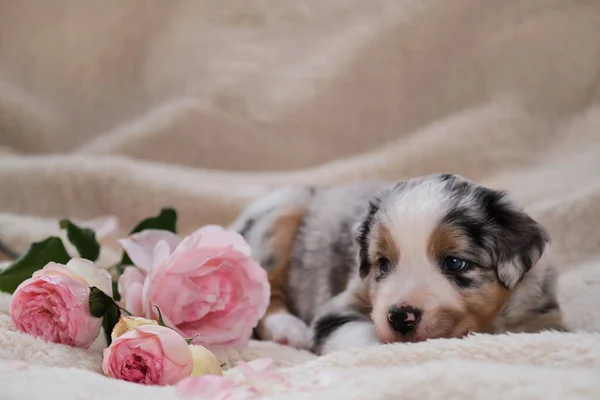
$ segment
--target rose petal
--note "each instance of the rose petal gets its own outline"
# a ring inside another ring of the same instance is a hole
[[[124,269],[123,273],[119,276],[118,285],[118,291],[121,296],[125,296],[129,287],[134,284],[138,284],[143,285],[147,275],[145,270],[138,268],[134,266],[129,266]]]
[[[263,394],[271,394],[283,392],[288,390],[289,384],[285,378],[276,372],[270,371],[264,371],[260,372],[251,367],[248,363],[240,362],[238,364],[238,368],[245,378],[249,385]],[[264,367],[265,365],[265,361],[261,359],[257,365]]]
[[[173,249],[169,246],[168,242],[164,241],[159,241],[153,251],[153,267],[156,267],[165,263],[166,263]]]
[[[80,223],[78,224],[82,227],[91,229],[95,231],[96,239],[98,242],[102,242],[103,240],[108,238],[117,234],[119,229],[119,221],[117,217],[113,215],[108,215],[97,217]]]
[[[125,267],[123,274],[119,277],[118,284],[118,291],[121,297],[124,308],[135,316],[147,316],[144,312],[143,287],[146,280],[146,274],[144,270],[133,266]]]
[[[85,259],[77,258],[72,258],[65,266],[65,268],[71,271],[86,281],[89,287],[95,286],[106,294],[112,297],[112,284],[110,275],[108,271],[96,267],[93,262]]]
[[[258,372],[261,372],[266,370],[271,367],[274,363],[274,360],[270,358],[260,358],[248,362],[246,363],[249,367]]]
[[[119,241],[129,257],[135,265],[149,271],[151,270],[153,263],[154,250],[157,244],[162,241],[165,241],[169,247],[171,251],[177,247],[181,240],[178,236],[171,232],[164,230],[145,230],[143,231],[132,235]]]
[[[210,248],[232,248],[247,257],[251,256],[251,248],[243,237],[237,232],[225,230],[223,228],[215,226],[208,226],[199,229],[193,233],[200,236],[199,246]]]
[[[166,351],[167,355],[175,364],[181,365],[190,364],[190,374],[193,366],[193,361],[191,351],[184,338],[173,330],[168,328],[157,325],[141,325],[136,330],[144,334],[153,334],[159,337],[162,342],[165,349],[169,349],[171,351]],[[180,346],[180,343],[185,343],[186,346]]]
[[[230,379],[213,375],[205,375],[197,377],[186,377],[177,384],[177,395],[181,397],[199,397],[209,399],[217,399],[221,396],[227,395],[230,390],[234,388],[234,381]]]
[[[220,226],[221,225],[210,224],[208,225],[206,225],[196,230],[195,232],[204,233],[217,232],[221,232],[225,231],[224,227]]]
[[[142,316],[143,314],[143,284],[138,283],[134,283],[130,285],[125,293],[122,297],[124,303],[123,307],[130,313],[135,316]]]

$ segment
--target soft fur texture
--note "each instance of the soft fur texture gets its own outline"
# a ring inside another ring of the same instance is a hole
[[[458,338],[470,333],[538,332],[545,330],[565,330],[556,296],[556,270],[550,257],[541,260],[550,238],[546,229],[533,219],[504,191],[492,190],[455,174],[429,174],[394,183],[365,182],[327,187],[308,186],[280,189],[251,204],[230,227],[244,236],[261,264],[268,270],[271,293],[270,308],[256,329],[258,337],[301,348],[309,348],[318,354],[339,350],[392,342],[413,342],[436,338]]]
[[[245,205],[279,185],[344,183],[362,179],[394,181],[439,171],[456,172],[490,187],[508,189],[535,219],[548,228],[560,277],[558,291],[567,324],[577,332],[480,336],[338,353],[316,360],[313,355],[268,343],[253,343],[245,352],[219,355],[231,367],[235,360],[271,355],[292,379],[303,380],[327,367],[355,372],[357,377],[334,385],[310,397],[440,399],[453,398],[596,399],[600,397],[600,67],[600,3],[593,1],[518,0],[514,1],[472,0],[387,1],[338,0],[294,2],[206,0],[158,2],[109,0],[101,2],[27,0],[0,0],[0,237],[20,252],[32,241],[56,232],[56,218],[84,219],[110,213],[118,214],[125,229],[168,204],[179,210],[182,234],[207,223],[229,224]],[[54,398],[123,399],[141,396],[147,399],[175,398],[173,388],[142,387],[99,376],[100,353],[47,344],[8,329],[8,295],[0,296],[0,359],[27,361],[29,370],[0,363],[0,399]],[[103,264],[119,256],[115,250],[103,251]],[[305,398],[306,393],[292,393],[279,398]]]

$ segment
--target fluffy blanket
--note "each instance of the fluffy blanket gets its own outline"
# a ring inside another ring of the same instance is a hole
[[[254,342],[244,351],[218,354],[233,375],[236,361],[271,356],[286,377],[300,382],[328,370],[343,370],[351,377],[310,392],[283,393],[276,398],[503,399],[600,399],[600,101],[600,2],[591,0],[397,0],[311,0],[290,2],[266,0],[145,1],[0,0],[0,238],[17,251],[56,230],[56,218],[84,219],[115,213],[125,229],[164,206],[176,207],[183,234],[206,223],[227,224],[251,200],[280,185],[299,183],[331,184],[366,179],[396,180],[437,171],[456,172],[493,187],[508,189],[551,231],[554,262],[560,269],[560,298],[571,333],[486,336],[384,346],[367,350],[341,352],[321,358],[275,344]],[[147,387],[108,379],[99,374],[101,355],[98,349],[84,351],[46,343],[10,330],[7,312],[10,298],[4,294],[0,298],[0,399],[56,398],[67,399],[175,399],[174,388]],[[107,248],[101,259],[107,263],[117,254]]]

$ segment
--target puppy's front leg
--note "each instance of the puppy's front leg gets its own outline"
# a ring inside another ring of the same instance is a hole
[[[334,351],[356,348],[367,347],[382,344],[376,333],[372,322],[357,315],[342,313],[338,314],[333,313],[324,316],[317,320],[313,328],[313,351],[318,354],[323,355],[330,353]]]
[[[361,303],[356,301],[356,296],[350,291],[346,291],[335,297],[324,307],[322,312],[315,317],[311,325],[313,350],[316,354],[324,355],[339,350],[365,347],[382,344],[375,331],[375,327],[368,314],[361,310]]]
[[[291,266],[292,249],[305,212],[304,208],[297,206],[284,208],[278,211],[271,230],[272,235],[269,241],[270,254],[269,258],[272,262],[268,275],[271,292],[270,297],[270,303],[266,313],[257,326],[258,335],[263,340],[268,340],[298,348],[308,348],[310,344],[310,333],[306,323],[289,312],[287,292],[289,270]]]

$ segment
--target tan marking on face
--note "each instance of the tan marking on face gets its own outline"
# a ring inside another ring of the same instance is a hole
[[[464,309],[460,309],[451,307],[441,307],[434,310],[431,310],[425,318],[423,318],[423,325],[420,330],[419,335],[422,338],[451,338],[464,336],[469,331],[470,321],[468,314],[466,314]]]
[[[505,303],[510,293],[496,280],[494,281],[483,283],[476,288],[456,289],[458,295],[464,303],[465,309],[459,319],[455,313],[456,326],[453,330],[453,334],[462,335],[464,330],[479,332],[487,330],[501,308]],[[463,235],[458,229],[449,225],[444,225],[436,228],[430,238],[428,249],[428,255],[431,260],[438,260],[446,254],[460,251],[468,247]],[[484,274],[484,271],[479,271],[480,274]],[[443,319],[442,314],[438,317]]]
[[[257,327],[259,337],[264,329],[264,321],[266,316],[270,314],[277,313],[288,312],[286,289],[287,289],[287,279],[291,261],[291,255],[298,231],[304,216],[304,209],[299,207],[291,207],[281,212],[274,223],[272,230],[271,242],[275,263],[268,272],[268,278],[271,290],[269,307]]]
[[[375,228],[373,238],[373,242],[374,248],[371,249],[371,254],[376,258],[371,261],[375,264],[379,257],[384,257],[391,261],[391,265],[396,265],[400,259],[400,250],[388,228],[383,224],[379,223]]]
[[[369,290],[368,286],[363,286],[362,290],[358,290],[352,293],[351,303],[358,311],[363,313],[368,314],[372,311],[372,303],[369,299],[370,293],[367,291]]]
[[[435,228],[430,237],[427,250],[429,259],[435,262],[440,259],[443,255],[466,247],[466,244],[460,231],[454,227],[446,225],[442,225]]]
[[[465,304],[467,313],[473,320],[471,330],[475,332],[483,332],[489,328],[500,310],[507,300],[510,294],[499,282],[496,281],[484,284],[475,289],[462,290],[460,294]]]

